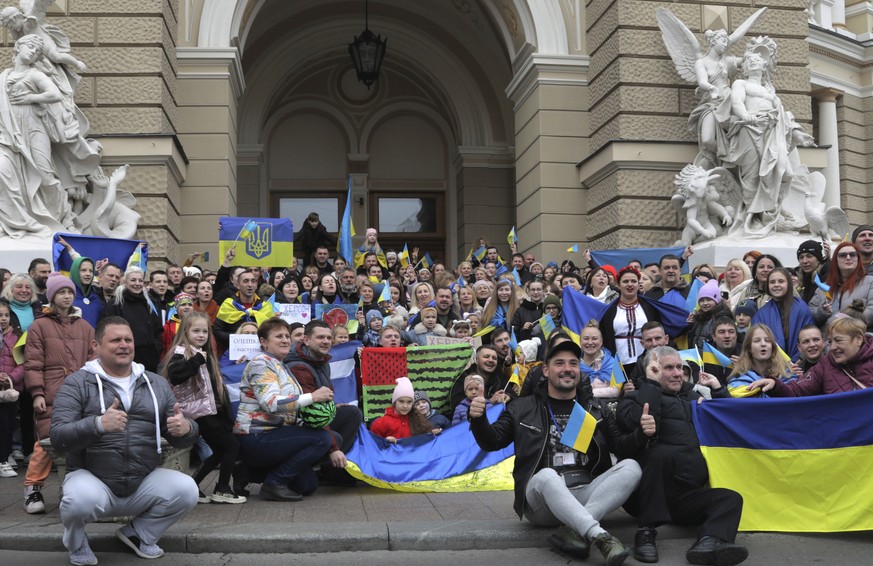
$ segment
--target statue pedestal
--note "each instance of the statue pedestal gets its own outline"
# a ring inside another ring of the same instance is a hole
[[[723,236],[714,240],[693,245],[694,253],[688,261],[691,268],[701,264],[708,264],[722,270],[729,260],[735,258],[742,259],[743,255],[749,251],[755,250],[777,257],[785,267],[796,267],[798,263],[796,252],[800,244],[804,241],[816,238],[810,234],[789,235],[776,233],[762,238],[748,237],[750,238]]]
[[[0,266],[8,269],[13,273],[26,273],[31,261],[37,257],[42,258],[53,264],[52,257],[52,237],[30,237],[16,239],[5,237],[0,237]]]

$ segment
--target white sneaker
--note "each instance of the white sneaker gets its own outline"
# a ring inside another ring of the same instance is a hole
[[[18,463],[12,455],[10,455],[7,461],[7,462],[12,468],[17,470],[18,466]]]
[[[17,472],[13,468],[8,462],[0,462],[0,477],[8,478],[17,477]]]
[[[40,514],[45,513],[45,506],[44,499],[40,490],[41,486],[35,485],[26,487],[25,496],[25,505],[24,503],[25,511],[29,514]]]

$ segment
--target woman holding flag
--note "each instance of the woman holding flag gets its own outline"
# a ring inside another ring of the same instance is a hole
[[[739,359],[734,365],[734,369],[728,379],[727,387],[732,397],[744,397],[755,396],[761,393],[760,389],[747,387],[752,383],[763,378],[784,381],[790,381],[794,380],[788,360],[780,352],[773,333],[769,327],[763,324],[755,324],[750,328],[746,339],[743,343]]]
[[[497,283],[491,296],[484,308],[482,319],[484,326],[476,335],[484,335],[488,334],[496,328],[500,327],[509,330],[511,321],[519,307],[519,302],[515,292],[515,285],[508,279],[501,279]]]
[[[772,270],[769,274],[764,292],[772,299],[757,311],[752,320],[753,324],[762,323],[769,327],[775,338],[775,342],[787,353],[791,360],[799,359],[798,336],[801,328],[814,323],[809,307],[800,298],[795,296],[791,275],[786,269],[781,267]]]
[[[817,289],[809,305],[817,325],[823,327],[834,319],[836,314],[849,307],[854,300],[859,299],[863,301],[865,305],[864,311],[868,332],[873,326],[873,276],[866,275],[866,269],[854,244],[849,242],[842,242],[837,246],[829,268],[827,279],[825,285]],[[827,291],[823,287],[830,287]]]

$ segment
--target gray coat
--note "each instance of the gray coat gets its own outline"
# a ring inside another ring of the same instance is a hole
[[[836,314],[849,307],[852,302],[857,299],[864,301],[865,305],[864,313],[868,330],[873,328],[873,276],[867,275],[848,295],[839,291],[833,292],[831,315],[821,308],[826,299],[822,290],[818,288],[809,303],[810,309],[817,325],[823,327],[831,322]]]
[[[161,464],[159,448],[161,435],[173,446],[179,448],[191,446],[199,434],[197,424],[189,419],[191,430],[185,437],[174,437],[167,432],[167,418],[173,415],[175,400],[168,381],[161,376],[143,370],[141,365],[134,364],[135,383],[131,392],[131,407],[125,407],[112,384],[96,375],[97,362],[90,362],[84,368],[66,377],[55,399],[51,425],[50,438],[55,449],[66,453],[67,470],[87,469],[110,488],[119,498],[133,494],[145,477]],[[104,408],[108,409],[117,397],[120,404],[119,408],[127,413],[128,421],[124,431],[116,433],[101,433],[97,421]],[[156,428],[155,402],[159,411],[159,434]]]

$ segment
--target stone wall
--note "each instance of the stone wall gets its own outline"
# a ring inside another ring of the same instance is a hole
[[[871,153],[872,142],[870,133],[873,120],[873,98],[862,99],[848,94],[844,94],[837,99],[837,112],[840,158],[841,207],[847,213],[850,223],[854,226],[871,221],[871,204],[869,196],[870,169],[873,164]]]

